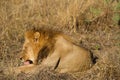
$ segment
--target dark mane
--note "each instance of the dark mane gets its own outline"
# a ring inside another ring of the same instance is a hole
[[[48,41],[41,49],[39,52],[38,59],[38,63],[42,61],[44,59],[50,54],[54,51],[54,50],[55,39],[53,38],[55,38],[57,34],[61,34],[61,32],[59,31],[54,30],[50,29],[42,28],[36,28],[38,29],[35,28],[31,30],[34,32],[38,32],[42,35],[45,37],[43,38],[48,37],[47,41]]]

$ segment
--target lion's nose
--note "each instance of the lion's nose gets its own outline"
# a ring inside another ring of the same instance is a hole
[[[22,57],[19,59],[22,60]]]
[[[23,57],[20,57],[20,60],[23,61],[24,61]]]

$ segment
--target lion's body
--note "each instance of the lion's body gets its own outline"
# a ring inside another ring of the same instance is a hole
[[[33,61],[31,62],[35,65],[38,65],[38,60],[41,60],[41,63],[39,65],[47,67],[51,67],[56,71],[62,73],[68,72],[83,71],[88,69],[92,66],[93,62],[92,61],[91,54],[85,49],[74,44],[71,39],[67,36],[58,32],[56,33],[44,30],[40,30],[42,31],[30,31],[26,32],[25,37],[25,42],[23,46],[23,49],[21,57],[24,62],[27,61]]]

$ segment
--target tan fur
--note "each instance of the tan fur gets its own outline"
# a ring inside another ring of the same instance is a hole
[[[61,33],[47,30],[42,30],[38,31],[32,30],[31,31],[27,31],[25,34],[25,41],[23,47],[23,49],[21,53],[21,58],[23,62],[27,60],[30,60],[34,63],[31,65],[38,65],[38,60],[41,60],[41,63],[39,65],[47,67],[51,67],[52,68],[56,71],[60,73],[70,72],[83,71],[89,69],[93,64],[91,57],[91,54],[85,49],[74,44],[71,39],[67,36]],[[22,70],[27,70],[28,67],[23,66],[25,67],[23,68],[19,68],[19,70],[24,71]],[[31,66],[30,69],[28,69],[28,72],[31,68]]]

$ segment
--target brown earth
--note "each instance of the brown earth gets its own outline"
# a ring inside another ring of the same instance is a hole
[[[120,78],[120,1],[118,0],[0,0],[0,56],[0,80],[119,80]],[[41,27],[52,28],[53,30],[57,30],[61,31],[67,35],[71,36],[71,37],[76,43],[77,44],[86,48],[92,52],[94,56],[95,56],[99,59],[96,59],[96,63],[90,70],[82,72],[72,73],[68,73],[60,74],[53,71],[48,68],[46,68],[40,71],[36,74],[30,75],[22,73],[16,76],[15,74],[11,74],[11,73],[7,75],[3,74],[3,70],[6,69],[11,69],[11,67],[19,66],[20,61],[19,61],[18,57],[20,50],[21,52],[22,45],[24,41],[23,35],[26,30],[33,28],[33,27],[37,28]]]

